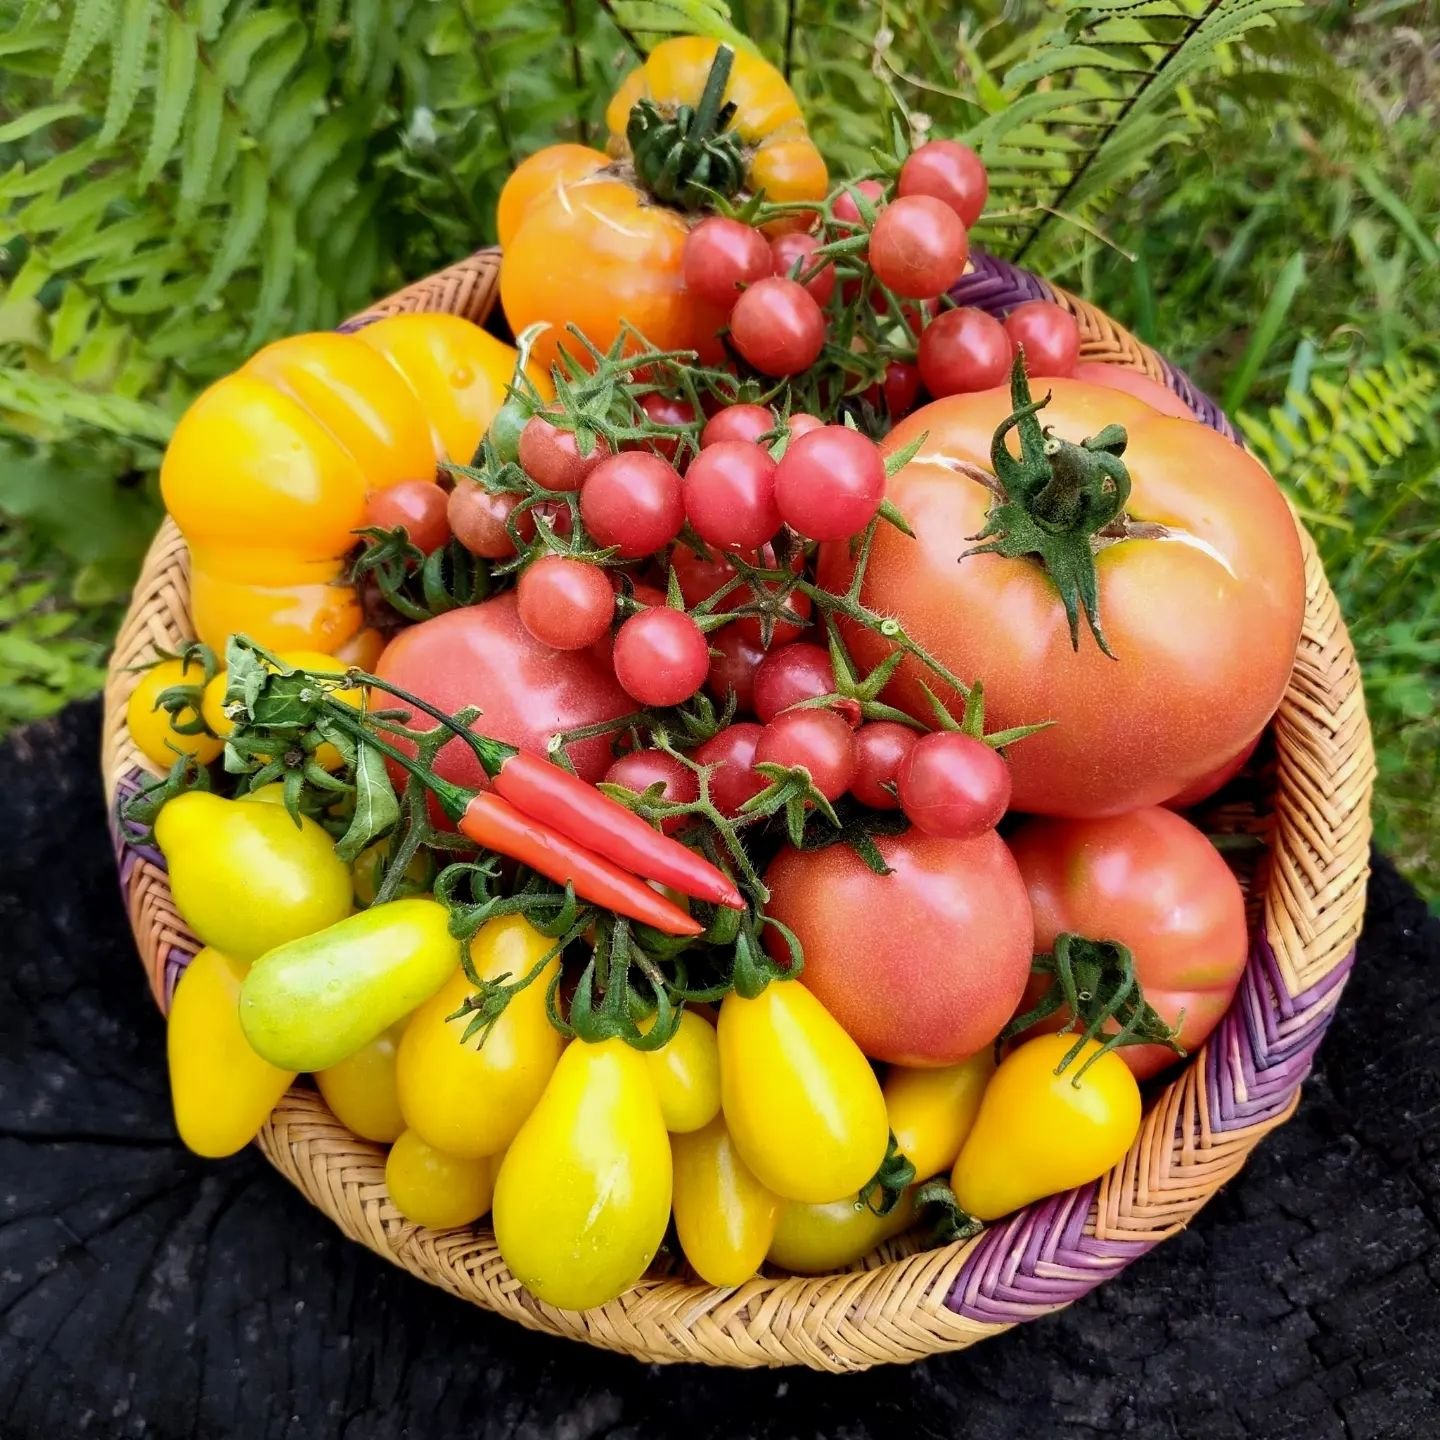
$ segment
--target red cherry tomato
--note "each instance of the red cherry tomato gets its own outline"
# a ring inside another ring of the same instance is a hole
[[[897,774],[900,805],[910,822],[928,834],[955,840],[969,839],[995,827],[1009,806],[1012,779],[1005,761],[993,748],[961,732],[941,731],[922,736],[909,750]]]
[[[775,480],[776,499],[784,521],[805,538],[823,541],[845,539],[860,533],[877,512],[884,498],[886,485],[884,464],[877,446],[865,436],[842,426],[826,425],[791,442],[777,468]]]
[[[938,839],[913,828],[898,836],[877,835],[873,840],[892,873],[878,877],[847,844],[806,851],[783,846],[763,877],[772,894],[765,911],[796,932],[806,956],[802,983],[814,993],[868,1056],[901,1065],[936,1066],[957,1063],[989,1044],[1013,1014],[1029,977],[1033,954],[1033,921],[1025,886],[1004,842],[992,831],[968,842]],[[766,946],[781,964],[787,951],[778,933],[766,935]]]
[[[593,645],[608,632],[614,613],[614,591],[602,568],[556,554],[541,556],[526,568],[516,586],[520,620],[531,634],[542,643],[558,650],[575,650]]]
[[[640,397],[638,403],[651,423],[675,427],[692,426],[696,418],[694,410],[689,402],[657,392],[650,392]],[[672,465],[676,463],[680,441],[678,437],[657,437],[647,442],[649,447]]]
[[[767,723],[783,711],[802,701],[833,693],[835,689],[835,676],[829,653],[820,646],[800,641],[772,651],[761,661],[754,679],[753,710],[760,720]]]
[[[613,654],[616,675],[625,692],[644,705],[667,706],[681,703],[700,690],[709,669],[708,647],[705,636],[690,615],[665,607],[643,609],[624,621],[616,635]]]
[[[1192,1054],[1226,1012],[1245,966],[1249,947],[1243,893],[1224,860],[1200,831],[1170,811],[1151,807],[1104,819],[1027,821],[1009,842],[1034,908],[1036,950],[1049,951],[1061,931],[1120,941],[1132,950],[1144,996],[1171,1025],[1182,1018],[1180,1041]],[[1139,1078],[1145,1079],[1176,1063],[1177,1057],[1164,1046],[1125,1046],[1117,1052]],[[1062,1010],[1045,1028],[1059,1027],[1067,1017]]]
[[[662,797],[666,802],[684,804],[698,800],[699,786],[697,774],[672,755],[660,750],[637,750],[618,758],[603,777],[606,782],[624,787],[639,795],[657,783],[663,786]],[[674,816],[663,821],[660,827],[666,834],[673,834],[686,824],[686,816]]]
[[[814,266],[814,253],[821,243],[816,236],[800,232],[790,232],[774,239],[771,243],[774,274],[798,280],[800,276],[809,272]],[[826,263],[803,284],[820,306],[827,305],[835,289],[836,275],[833,265]]]
[[[850,726],[833,711],[818,709],[786,710],[766,724],[756,746],[755,762],[807,770],[816,791],[832,802],[845,793],[854,777],[856,765],[853,736]]]
[[[737,714],[749,714],[754,712],[754,689],[756,672],[768,653],[757,636],[749,633],[737,622],[722,627],[707,637],[712,651],[719,651],[718,655],[712,654],[705,688],[717,700],[724,703],[733,689],[735,694]]]
[[[818,417],[807,412],[797,412],[789,416],[787,424],[789,437],[791,441],[798,439],[802,436],[824,427],[825,422]]]
[[[983,211],[988,195],[988,177],[984,164],[974,150],[958,141],[941,139],[930,141],[918,147],[903,164],[898,177],[897,191],[900,196],[926,195],[941,200],[951,208],[967,228],[973,227]]]
[[[885,189],[880,181],[871,179],[857,182],[847,186],[834,202],[831,212],[833,220],[840,226],[855,229],[862,228],[863,222],[853,192],[858,192],[874,206],[878,208],[882,205]]]
[[[710,216],[700,221],[689,233],[682,251],[682,269],[686,288],[705,301],[727,309],[734,305],[743,287],[772,273],[773,259],[768,242],[760,231],[735,219],[719,216]]]
[[[537,484],[548,490],[570,492],[579,491],[587,477],[609,453],[607,443],[598,435],[588,455],[581,455],[575,432],[556,427],[538,414],[527,422],[520,435],[518,450],[519,463]]]
[[[474,555],[490,559],[506,559],[517,553],[507,527],[507,521],[521,497],[514,493],[494,493],[473,482],[461,479],[447,499],[447,521],[457,540]],[[522,540],[531,540],[536,532],[532,513],[527,510],[516,524]]]
[[[685,514],[693,529],[708,544],[729,550],[754,551],[770,540],[782,526],[775,496],[776,463],[761,445],[743,441],[721,441],[704,448],[688,468],[683,484]]]
[[[717,809],[728,818],[736,815],[746,801],[763,790],[768,782],[753,767],[758,742],[764,727],[754,723],[742,722],[727,726],[693,751],[693,760],[702,765],[716,767],[709,779],[710,796]]]
[[[953,210],[943,201],[925,194],[898,198],[880,213],[872,229],[869,246],[869,261],[876,278],[895,294],[914,299],[926,299],[941,295],[961,278],[968,255],[968,240],[965,228]]]
[[[372,493],[367,504],[366,525],[388,530],[404,528],[411,543],[427,555],[446,543],[452,534],[447,512],[448,494],[432,481],[404,481]]]
[[[823,313],[810,292],[793,280],[773,276],[758,281],[744,291],[730,316],[731,339],[737,351],[757,372],[774,377],[797,375],[816,362],[824,345],[826,325]]]
[[[1009,313],[1003,323],[1013,345],[1024,349],[1027,372],[1033,376],[1071,376],[1079,357],[1080,343],[1078,324],[1073,315],[1054,302],[1036,300],[1023,303]]]
[[[856,773],[850,788],[852,797],[870,809],[895,810],[900,808],[900,801],[894,789],[901,764],[919,737],[918,732],[905,725],[890,721],[877,721],[863,724],[855,733]]]
[[[926,389],[934,398],[987,389],[1006,383],[1013,360],[1013,345],[1004,325],[986,312],[972,307],[963,307],[943,312],[921,332],[918,347],[918,368]]]
[[[885,376],[881,386],[881,393],[889,418],[893,421],[900,419],[913,408],[919,392],[921,381],[920,373],[916,365],[901,361],[895,361],[887,365]]]
[[[752,404],[736,404],[719,410],[707,420],[701,435],[701,448],[724,442],[742,441],[758,443],[763,435],[775,430],[777,422],[773,411],[764,406]]]
[[[658,551],[677,536],[685,520],[680,476],[673,466],[658,456],[644,451],[629,451],[605,458],[588,476],[580,498],[581,517],[587,531],[602,546],[615,546],[622,557],[636,558]]]

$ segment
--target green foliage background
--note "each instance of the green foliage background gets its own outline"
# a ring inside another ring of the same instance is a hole
[[[558,136],[594,137],[606,97],[641,47],[666,29],[706,29],[752,43],[788,69],[835,171],[864,166],[895,112],[918,133],[965,135],[985,148],[994,196],[978,242],[1029,264],[1107,308],[1221,398],[1310,519],[1360,648],[1381,757],[1380,838],[1433,893],[1440,893],[1440,726],[1440,386],[1440,152],[1440,52],[1432,0],[1310,4],[1295,0],[987,0],[959,7],[922,0],[757,0],[590,4],[575,0],[76,0],[65,4],[0,0],[0,652],[0,732],[93,691],[130,580],[158,514],[155,475],[165,436],[190,396],[270,337],[332,324],[370,299],[491,239],[494,198],[512,161]]]

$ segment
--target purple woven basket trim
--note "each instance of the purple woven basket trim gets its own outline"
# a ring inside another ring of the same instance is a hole
[[[1055,298],[1055,292],[1047,283],[1029,272],[982,251],[971,251],[972,270],[949,293],[957,304],[1003,313],[1026,301]],[[1160,357],[1167,386],[1191,407],[1199,419],[1233,440],[1238,439],[1233,427],[1219,406],[1192,383],[1187,376]]]
[[[117,784],[115,798],[109,817],[109,825],[116,856],[120,888],[128,904],[135,872],[142,861],[163,872],[167,869],[163,855],[155,847],[138,842],[122,817],[123,806],[138,792],[147,777],[137,768],[128,772]],[[178,980],[196,952],[196,947],[176,942],[168,947],[164,959],[163,982],[163,1008],[167,1013]]]

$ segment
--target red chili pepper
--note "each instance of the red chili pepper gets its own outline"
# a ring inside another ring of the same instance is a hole
[[[604,857],[547,827],[544,822],[523,814],[493,790],[474,795],[458,820],[458,830],[478,845],[517,860],[560,884],[573,884],[575,895],[671,935],[690,936],[701,934],[704,928],[677,905]]]
[[[745,903],[733,881],[709,861],[656,829],[631,810],[559,766],[524,752],[512,752],[493,772],[493,789],[521,812],[571,840],[584,845],[627,870],[695,898],[743,910]]]
[[[474,752],[496,793],[508,800],[515,809],[636,876],[665,885],[690,897],[741,910],[745,903],[733,881],[712,863],[653,827],[634,812],[560,766],[458,725],[452,718],[418,697],[362,672],[355,678],[392,694],[453,730]]]

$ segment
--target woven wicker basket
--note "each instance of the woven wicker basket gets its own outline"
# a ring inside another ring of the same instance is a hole
[[[1352,962],[1364,904],[1373,760],[1357,665],[1332,593],[1306,537],[1307,607],[1295,670],[1273,727],[1273,757],[1247,798],[1206,815],[1208,828],[1260,834],[1268,843],[1246,874],[1253,929],[1251,960],[1230,1011],[1199,1054],[1153,1099],[1131,1152],[1102,1180],[1033,1205],[968,1242],[924,1253],[897,1241],[853,1271],[815,1279],[765,1274],[732,1291],[706,1287],[677,1265],[653,1273],[613,1303],[581,1314],[559,1311],[534,1300],[508,1273],[487,1227],[435,1233],[406,1222],[387,1201],[381,1149],[350,1134],[303,1083],[282,1101],[258,1140],[266,1157],[350,1236],[432,1284],[535,1328],[656,1361],[692,1361],[742,1367],[796,1364],[843,1372],[960,1348],[1074,1301],[1183,1226],[1240,1167],[1261,1138],[1289,1117]],[[184,541],[167,519],[152,546],[114,653],[106,695],[103,770],[112,815],[150,768],[126,733],[125,700],[137,677],[127,669],[191,637]],[[998,312],[1028,298],[1056,298],[1079,317],[1085,358],[1120,362],[1172,386],[1212,426],[1230,435],[1225,417],[1179,373],[1103,314],[1008,264],[978,255],[956,298]],[[115,826],[120,877],[142,960],[162,1010],[197,944],[173,908],[162,857],[123,839]],[[485,250],[401,292],[346,324],[347,330],[397,311],[450,311],[483,323],[495,303],[499,253]]]

